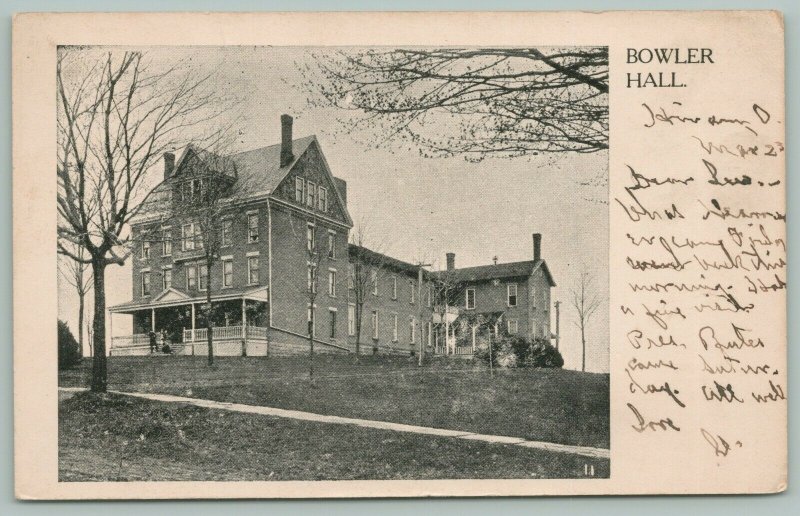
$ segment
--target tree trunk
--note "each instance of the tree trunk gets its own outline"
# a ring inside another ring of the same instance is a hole
[[[206,273],[206,319],[208,355],[208,367],[213,366],[214,361],[213,342],[213,326],[211,316],[211,280],[210,276],[211,270],[211,266],[207,262]]]
[[[358,360],[360,355],[360,343],[362,324],[363,303],[357,302],[356,307],[356,318],[355,322],[356,326],[356,345],[355,350],[356,356],[356,360]]]
[[[586,351],[585,328],[583,324],[581,326],[582,354],[582,371],[585,372]]]
[[[107,369],[105,319],[105,280],[104,276],[106,263],[104,259],[101,257],[92,259],[94,298],[93,337],[93,347],[92,374],[90,388],[92,392],[107,392]]]
[[[311,314],[310,319],[308,323],[308,333],[310,349],[309,377],[309,378],[313,380],[314,372],[314,340],[313,333],[314,335],[315,312],[312,301]]]
[[[79,355],[82,359],[84,355],[84,322],[85,300],[85,294],[83,291],[79,291],[78,330],[79,335],[78,339],[80,352]]]

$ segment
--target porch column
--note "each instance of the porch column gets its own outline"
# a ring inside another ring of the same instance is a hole
[[[195,304],[191,302],[191,339],[193,343],[195,340]]]
[[[242,347],[243,345],[242,354],[243,356],[246,355],[247,343],[247,331],[246,300],[243,296],[242,301]]]
[[[109,356],[111,355],[111,350],[114,346],[113,325],[113,312],[109,311],[109,318],[108,316],[109,322],[109,339],[110,343]],[[93,342],[93,338],[89,338],[90,342],[89,344],[90,348],[90,357],[94,357]]]
[[[154,334],[156,330],[156,322],[155,309],[151,307],[151,330]]]

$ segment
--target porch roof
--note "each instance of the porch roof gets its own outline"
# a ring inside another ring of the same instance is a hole
[[[192,296],[183,291],[176,288],[169,288],[151,298],[131,301],[109,307],[109,311],[113,313],[131,313],[141,310],[199,303],[206,303],[205,293],[199,296]],[[212,294],[211,298],[212,302],[236,299],[245,299],[267,302],[269,299],[267,286],[250,286],[241,288],[227,288]]]

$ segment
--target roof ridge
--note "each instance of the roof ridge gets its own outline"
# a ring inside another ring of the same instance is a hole
[[[274,147],[278,147],[282,145],[282,142],[272,144],[258,147],[242,151],[240,151],[227,155],[227,157],[232,158],[239,155],[244,154],[251,152],[255,152]],[[311,139],[316,138],[316,134],[312,134],[297,138],[293,138],[292,142],[298,142],[302,140]]]

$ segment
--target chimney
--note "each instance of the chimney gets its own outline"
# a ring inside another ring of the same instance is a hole
[[[455,253],[449,252],[451,253],[446,253],[446,257],[447,269],[449,271],[451,271],[455,269]]]
[[[292,150],[292,129],[293,119],[290,115],[284,114],[281,117],[281,140],[280,167],[282,168],[290,164],[294,158]]]
[[[542,238],[540,233],[533,233],[532,237],[533,239],[533,258],[535,262],[541,259],[541,240]]]
[[[166,152],[163,154],[164,166],[164,180],[167,180],[173,174],[175,162],[175,154],[170,152]]]

